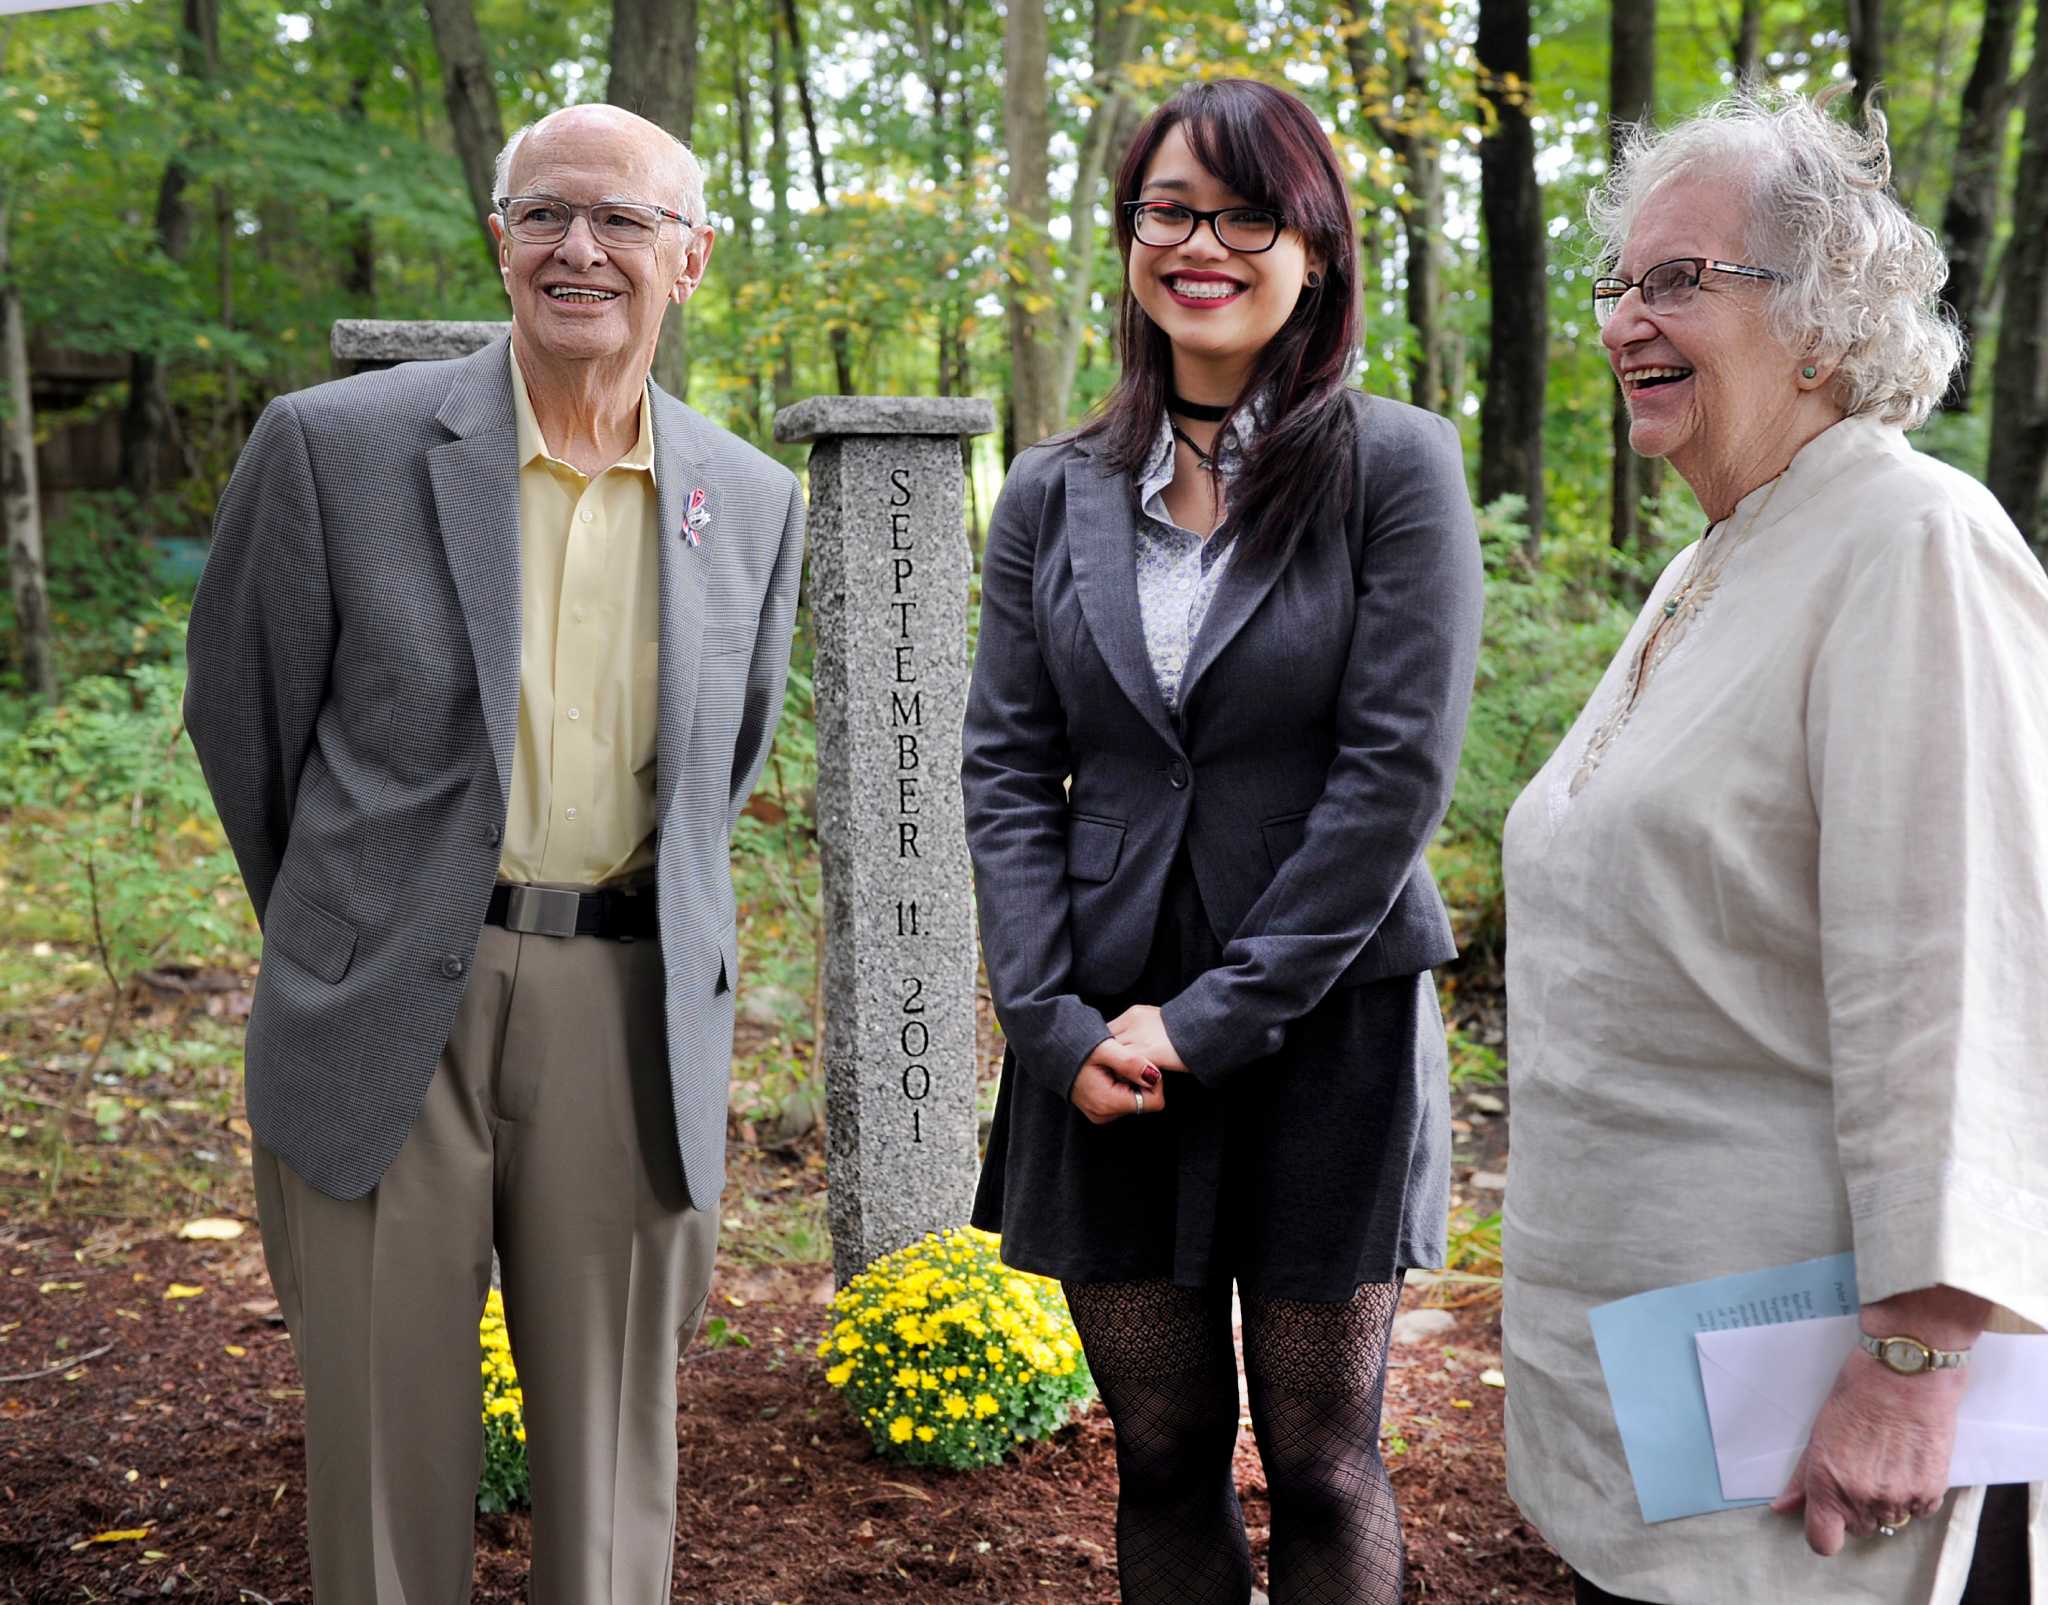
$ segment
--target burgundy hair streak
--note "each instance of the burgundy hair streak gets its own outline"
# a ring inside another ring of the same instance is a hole
[[[1127,275],[1118,310],[1119,381],[1082,434],[1105,436],[1105,460],[1129,474],[1140,468],[1157,438],[1172,375],[1170,342],[1129,291],[1128,264],[1133,241],[1123,203],[1137,198],[1148,166],[1168,131],[1180,125],[1197,161],[1246,203],[1275,211],[1323,261],[1321,286],[1304,292],[1292,316],[1260,351],[1239,405],[1270,389],[1273,408],[1230,492],[1231,514],[1242,560],[1256,561],[1284,554],[1316,511],[1349,498],[1354,470],[1353,412],[1344,397],[1356,364],[1360,319],[1357,240],[1347,183],[1328,139],[1308,106],[1284,90],[1243,78],[1189,84],[1151,115],[1137,132],[1116,178],[1113,215]]]

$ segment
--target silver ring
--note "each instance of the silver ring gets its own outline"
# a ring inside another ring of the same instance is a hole
[[[1137,1089],[1133,1089],[1135,1112],[1141,1115],[1144,1111],[1145,1105],[1144,1093]]]

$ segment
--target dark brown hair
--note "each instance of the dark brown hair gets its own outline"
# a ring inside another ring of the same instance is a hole
[[[1232,414],[1262,392],[1270,392],[1270,412],[1232,486],[1230,502],[1241,557],[1252,561],[1285,554],[1316,509],[1349,498],[1354,470],[1354,416],[1345,395],[1355,368],[1360,325],[1357,241],[1347,184],[1329,140],[1307,105],[1283,90],[1249,79],[1223,79],[1187,85],[1150,116],[1137,132],[1116,179],[1114,213],[1118,245],[1127,270],[1118,313],[1119,381],[1081,434],[1103,436],[1107,462],[1135,474],[1156,442],[1172,376],[1171,341],[1141,308],[1128,283],[1133,237],[1124,203],[1138,198],[1145,174],[1161,141],[1178,125],[1198,163],[1247,203],[1273,211],[1323,260],[1320,286],[1304,290],[1291,316],[1261,350]]]

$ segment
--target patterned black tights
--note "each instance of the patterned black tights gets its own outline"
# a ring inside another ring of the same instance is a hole
[[[1066,1294],[1099,1390],[1115,1428],[1119,1476],[1118,1557],[1124,1605],[1245,1605],[1251,1586],[1251,1563],[1230,1469],[1238,1407],[1227,1290],[1194,1290],[1159,1282],[1067,1284]],[[1386,1349],[1401,1286],[1398,1280],[1363,1285],[1346,1304],[1243,1298],[1245,1365],[1254,1428],[1267,1476],[1272,1508],[1271,1597],[1274,1605],[1398,1605],[1404,1555],[1396,1507],[1378,1447]]]

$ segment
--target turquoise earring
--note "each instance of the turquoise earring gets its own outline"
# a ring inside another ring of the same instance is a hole
[[[1802,368],[1802,374],[1804,378],[1811,380],[1817,376],[1817,370],[1815,366],[1811,365],[1807,365]]]

